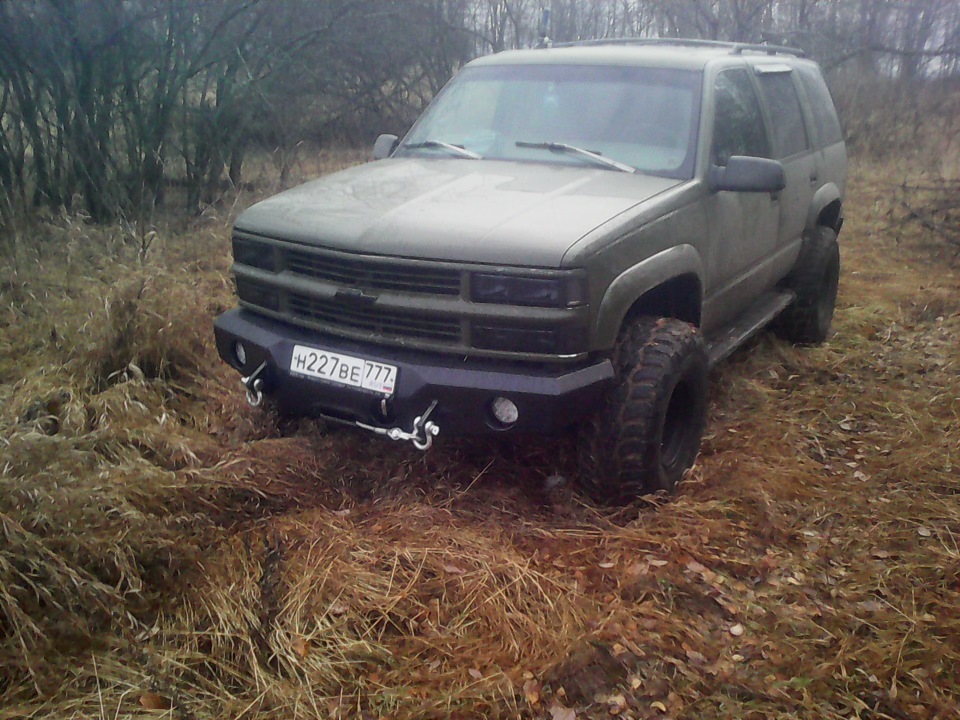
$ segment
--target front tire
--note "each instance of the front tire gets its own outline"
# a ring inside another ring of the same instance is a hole
[[[686,470],[694,464],[706,422],[708,387],[708,365],[703,340],[694,326],[676,319],[641,317],[626,327],[613,354],[617,382],[599,413],[581,428],[578,451],[581,487],[597,501],[606,504],[627,504],[640,495],[660,491],[672,492]]]

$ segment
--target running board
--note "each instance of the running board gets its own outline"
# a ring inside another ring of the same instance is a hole
[[[707,343],[708,361],[711,368],[728,357],[739,347],[750,338],[762,330],[795,299],[795,294],[790,291],[768,293],[728,325],[715,337],[709,339]]]

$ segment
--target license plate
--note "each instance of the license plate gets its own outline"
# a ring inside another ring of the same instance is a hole
[[[342,385],[360,388],[387,395],[393,395],[398,369],[394,366],[319,349],[296,345],[293,350],[290,367],[292,373],[329,381]]]

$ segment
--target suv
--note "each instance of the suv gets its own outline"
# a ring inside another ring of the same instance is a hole
[[[271,396],[281,412],[327,418],[427,448],[436,434],[550,432],[579,423],[580,484],[600,502],[626,502],[642,493],[671,490],[696,458],[706,421],[708,369],[771,322],[782,337],[800,344],[818,344],[828,336],[837,290],[847,151],[831,98],[817,65],[790,48],[698,41],[630,40],[592,42],[502,53],[472,61],[441,92],[402,141],[389,134],[377,139],[372,162],[307,183],[255,205],[238,218],[233,234],[234,272],[240,306],[215,320],[218,353],[241,373],[252,404]]]

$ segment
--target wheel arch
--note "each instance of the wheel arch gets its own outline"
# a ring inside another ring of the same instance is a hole
[[[843,223],[843,216],[842,197],[839,189],[834,183],[828,183],[819,189],[815,195],[808,214],[806,230],[812,230],[819,226],[825,226],[831,228],[838,234]]]
[[[598,349],[608,349],[614,346],[622,326],[626,320],[642,315],[672,317],[699,326],[701,319],[703,291],[703,263],[696,249],[690,245],[679,245],[663,251],[629,268],[614,279],[604,295],[595,327],[596,334],[591,345]]]

